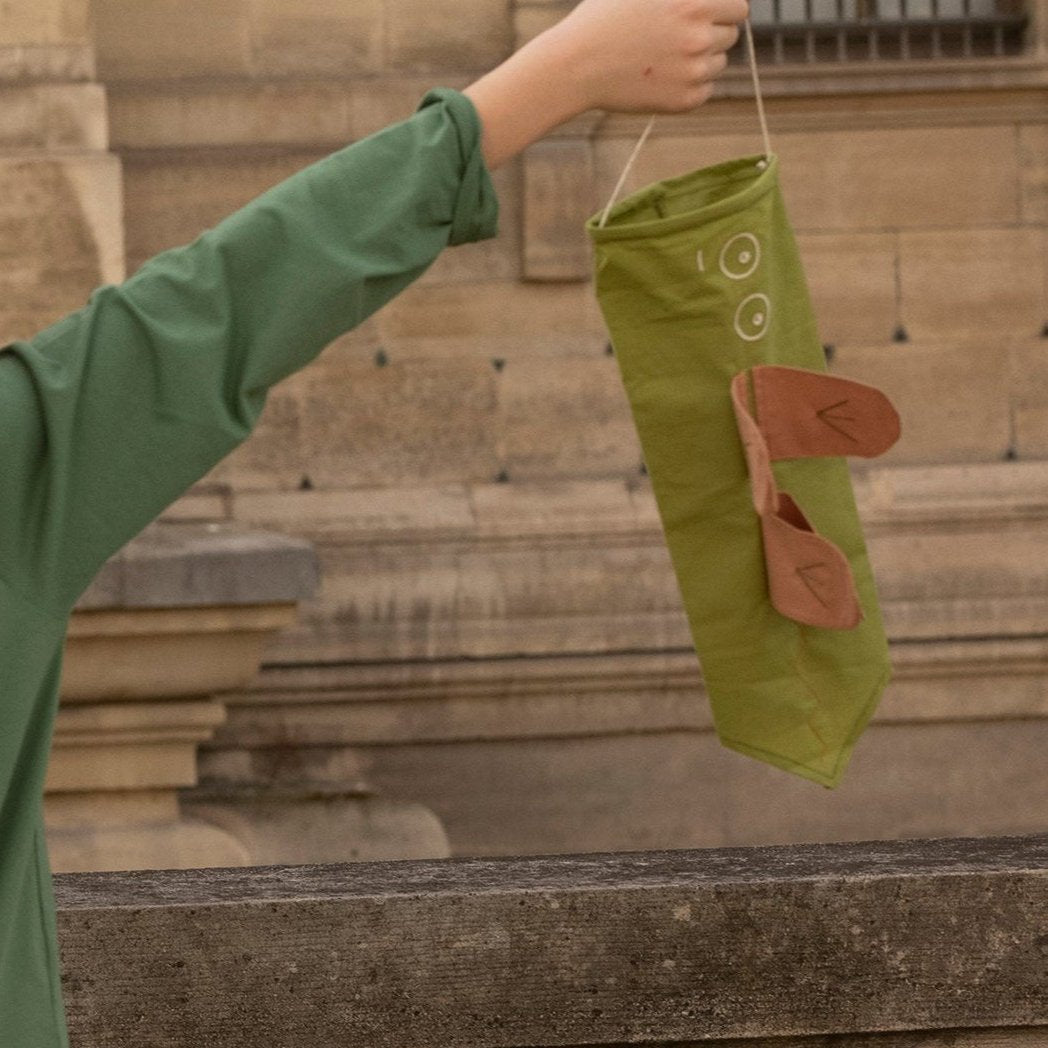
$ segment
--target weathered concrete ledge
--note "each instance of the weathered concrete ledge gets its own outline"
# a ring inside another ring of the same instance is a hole
[[[62,875],[56,879],[67,1005],[74,1044],[94,1048],[152,1047],[279,1048],[610,1045],[747,1040],[746,1045],[992,1045],[999,1048],[1048,1042],[1048,838],[956,839],[774,848],[127,873]],[[873,1034],[911,1031],[888,1040]]]

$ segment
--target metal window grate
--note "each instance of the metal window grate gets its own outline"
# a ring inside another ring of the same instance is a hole
[[[793,63],[864,62],[1012,56],[1023,52],[1027,16],[1020,0],[751,0],[751,21],[760,58],[778,64]]]

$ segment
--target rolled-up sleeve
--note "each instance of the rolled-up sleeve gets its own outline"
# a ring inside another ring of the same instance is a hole
[[[10,586],[70,607],[103,562],[250,433],[272,385],[309,362],[333,339],[356,326],[420,275],[445,247],[495,235],[498,203],[481,151],[481,126],[471,102],[457,91],[430,91],[414,116],[335,153],[270,190],[186,247],[162,253],[122,284],[101,288],[81,310],[35,337],[0,350],[0,575]]]

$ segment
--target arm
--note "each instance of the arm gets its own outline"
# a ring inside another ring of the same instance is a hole
[[[431,92],[419,113],[296,174],[188,245],[159,255],[121,285],[98,289],[85,307],[32,339],[0,350],[0,582],[56,609],[69,608],[105,560],[250,433],[272,385],[310,361],[328,342],[361,322],[418,276],[446,246],[493,235],[498,211],[494,192],[480,154],[478,119],[469,101],[455,91]]]
[[[445,246],[494,235],[498,210],[488,171],[565,119],[594,106],[624,109],[680,110],[703,101],[736,33],[731,20],[745,15],[745,0],[584,0],[570,16],[462,94],[447,91],[430,94],[419,113],[300,172],[189,245],[160,255],[120,286],[101,288],[84,308],[31,340],[0,351],[0,582],[57,609],[68,609],[106,559],[250,433],[272,385],[307,363],[331,340],[355,326],[420,275]]]

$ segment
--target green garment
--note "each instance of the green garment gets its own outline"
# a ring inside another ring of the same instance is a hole
[[[161,254],[122,285],[97,290],[86,307],[27,342],[0,350],[0,890],[0,1048],[62,1048],[67,1044],[56,947],[54,905],[42,819],[42,792],[57,698],[61,653],[67,620],[75,601],[105,560],[248,435],[272,385],[307,363],[331,340],[357,325],[422,273],[444,247],[495,235],[497,202],[480,150],[480,121],[468,98],[444,89],[427,95],[416,115],[301,171],[186,247]]]
[[[586,226],[595,246],[596,286],[628,395],[721,740],[727,746],[830,787],[838,784],[857,739],[871,716],[890,674],[887,647],[848,472],[839,443],[868,454],[886,447],[898,418],[882,396],[864,386],[841,394],[828,376],[796,247],[779,192],[776,160],[750,156],[653,185],[618,203],[602,229],[596,216]],[[798,398],[823,396],[794,427],[788,411],[776,413],[782,383]],[[877,438],[841,431],[855,423],[849,397],[864,403],[862,425]],[[805,427],[834,438],[809,450]],[[775,542],[800,543],[803,548],[765,554]],[[778,554],[800,558],[776,571]],[[798,609],[799,622],[776,608]],[[804,559],[818,546],[814,564]]]

